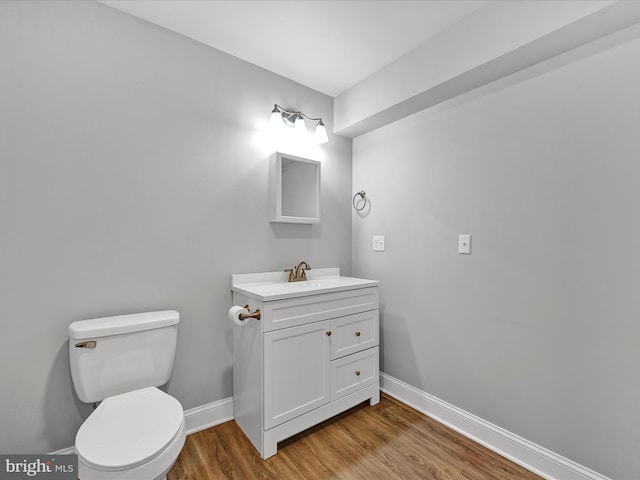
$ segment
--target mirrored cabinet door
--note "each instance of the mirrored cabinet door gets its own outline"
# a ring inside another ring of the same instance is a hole
[[[276,152],[270,156],[270,213],[269,222],[311,224],[320,222],[321,203],[320,198],[320,178],[321,164],[317,161],[286,154],[280,152]]]

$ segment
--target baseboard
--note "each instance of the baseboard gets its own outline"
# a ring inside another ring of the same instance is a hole
[[[48,455],[68,455],[75,454],[75,451],[74,447],[69,447],[64,449],[63,449],[53,452],[48,453]]]
[[[538,445],[503,429],[459,408],[403,382],[381,371],[380,376],[381,390],[391,396],[471,439],[532,472],[548,480],[611,480],[611,479],[572,461]]]
[[[233,419],[233,398],[229,397],[224,399],[197,407],[185,411],[185,421],[188,435],[198,432],[217,425]]]
[[[187,435],[195,433],[217,425],[233,419],[233,398],[229,397],[224,399],[197,407],[184,411]],[[64,449],[53,452],[50,454],[75,454],[74,447],[69,447]]]

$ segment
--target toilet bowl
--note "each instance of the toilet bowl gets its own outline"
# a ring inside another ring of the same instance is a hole
[[[153,387],[143,389],[106,398],[81,426],[76,436],[75,448],[79,461],[78,472],[80,480],[134,479],[147,480],[164,479],[166,475],[178,456],[185,442],[186,432],[183,410],[178,400]]]
[[[108,317],[74,322],[68,326],[71,375],[76,393],[81,401],[89,403],[100,403],[80,427],[76,435],[75,450],[78,455],[78,476],[80,480],[162,480],[176,461],[186,439],[186,430],[183,408],[177,399],[156,388],[167,383],[171,374],[175,353],[179,315],[177,311],[163,311]]]

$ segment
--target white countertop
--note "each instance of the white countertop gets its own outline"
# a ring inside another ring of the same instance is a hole
[[[364,288],[379,285],[380,281],[341,276],[339,268],[306,269],[307,281],[293,282],[288,282],[288,272],[269,272],[232,275],[231,288],[233,292],[241,293],[261,301],[271,301],[341,291]]]

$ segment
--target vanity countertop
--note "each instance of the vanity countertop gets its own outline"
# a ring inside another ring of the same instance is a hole
[[[379,281],[351,277],[341,276],[339,268],[324,268],[306,270],[308,281],[287,282],[288,272],[269,272],[232,275],[231,290],[262,301],[271,301],[341,291],[359,289],[379,285]]]

